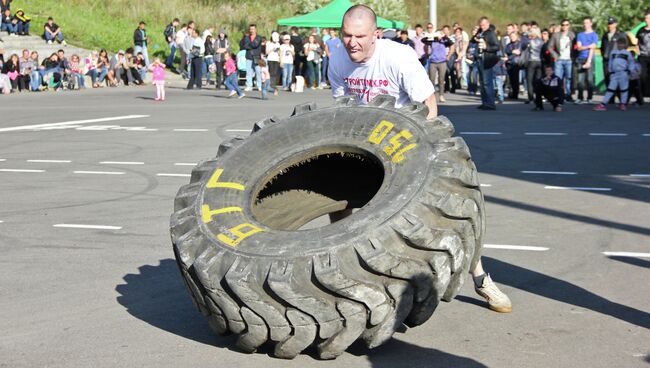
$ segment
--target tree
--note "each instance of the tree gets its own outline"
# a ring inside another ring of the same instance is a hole
[[[619,29],[626,31],[631,29],[642,21],[646,9],[648,5],[642,1],[636,0],[552,0],[552,8],[554,15],[558,20],[567,18],[574,24],[580,25],[584,17],[590,16],[593,20],[595,30],[599,33],[605,32],[607,28],[607,19],[611,16],[616,17],[619,25]]]

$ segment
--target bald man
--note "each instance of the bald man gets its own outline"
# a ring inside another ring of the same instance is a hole
[[[430,81],[413,48],[385,39],[379,39],[379,33],[376,23],[376,15],[372,9],[363,5],[354,5],[345,13],[342,24],[341,35],[344,46],[331,51],[331,55],[328,74],[333,96],[356,95],[358,103],[366,104],[378,95],[387,94],[396,97],[396,107],[400,107],[413,101],[422,102],[429,108],[428,118],[433,118],[437,116],[437,107],[434,88]]]
[[[333,97],[356,94],[358,103],[366,104],[378,95],[387,94],[395,97],[397,108],[414,101],[425,103],[429,110],[428,119],[437,117],[437,107],[434,88],[419,60],[413,48],[390,40],[380,39],[376,24],[376,15],[372,9],[364,5],[354,5],[344,15],[341,32],[344,47],[339,47],[331,51],[331,56],[328,74],[332,90]],[[476,292],[487,300],[489,308],[497,312],[508,313],[512,310],[511,300],[496,285],[484,270],[480,260],[471,272]],[[350,214],[351,210],[345,210],[340,213],[331,214],[330,218],[335,221]]]

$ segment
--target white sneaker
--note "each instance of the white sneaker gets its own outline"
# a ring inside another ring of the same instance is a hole
[[[232,90],[228,96],[229,97],[231,97],[237,94],[237,92],[233,90],[233,92]]]
[[[67,46],[67,42],[64,40],[61,42],[63,46]]]
[[[245,97],[247,95],[243,94],[239,96],[238,99],[241,99]]]
[[[491,310],[502,313],[510,313],[512,310],[512,305],[510,300],[494,283],[488,273],[483,280],[483,285],[479,288],[475,288],[475,292],[486,299]]]
[[[52,43],[51,39],[50,41],[49,39],[47,42],[48,45],[51,45]]]
[[[587,100],[586,103],[587,104],[591,105],[592,103],[593,105],[593,101],[591,100]]]
[[[576,99],[574,102],[575,105],[579,105],[584,104],[584,101],[580,99]]]
[[[244,91],[249,92],[247,91],[251,91],[254,89],[251,87],[245,87]]]

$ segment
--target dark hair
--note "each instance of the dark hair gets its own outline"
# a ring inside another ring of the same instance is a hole
[[[48,21],[53,20],[53,17],[49,16],[51,17],[48,17],[47,21],[48,19]],[[8,10],[10,9],[5,9]]]
[[[419,23],[415,25],[415,28],[419,28],[417,27],[422,28],[423,28],[421,24],[419,24]]]
[[[261,67],[265,67],[267,66],[266,61],[262,58],[260,58],[258,62],[258,65]]]
[[[487,16],[483,16],[479,18],[479,23],[483,21],[484,21],[484,20],[489,22],[489,18]]]
[[[255,23],[251,23],[251,25],[250,23],[248,27],[250,28],[251,27],[257,27]]]
[[[548,68],[554,69],[554,66],[551,64],[546,64],[544,67],[545,69]]]
[[[408,37],[408,31],[404,30],[403,29],[400,33],[400,35],[407,35]]]
[[[530,26],[538,26],[538,23],[537,22],[533,20],[533,21],[530,22]]]
[[[459,27],[456,28],[455,31],[459,31],[463,32],[463,28],[459,26]]]
[[[568,22],[570,25],[571,21],[570,20],[565,18],[566,19],[562,19],[562,21],[560,23]]]
[[[291,32],[298,32],[298,28],[296,26],[292,26],[290,29]]]
[[[593,23],[593,20],[591,16],[585,16],[583,19],[583,21],[586,20],[592,21]]]
[[[57,54],[60,53],[64,53],[66,52],[62,49],[58,49],[60,50],[57,50]]]
[[[545,28],[541,30],[540,34],[546,32],[546,33],[550,33],[549,29]]]
[[[524,22],[520,23],[520,26],[529,26],[531,25],[527,22]]]
[[[452,28],[448,25],[443,25],[442,29],[447,28]]]
[[[180,22],[179,18],[175,18],[171,21],[174,22]]]

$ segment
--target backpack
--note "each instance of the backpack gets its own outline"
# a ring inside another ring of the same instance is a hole
[[[173,36],[174,30],[173,31],[173,26],[170,24],[165,27],[163,34],[166,41]]]

